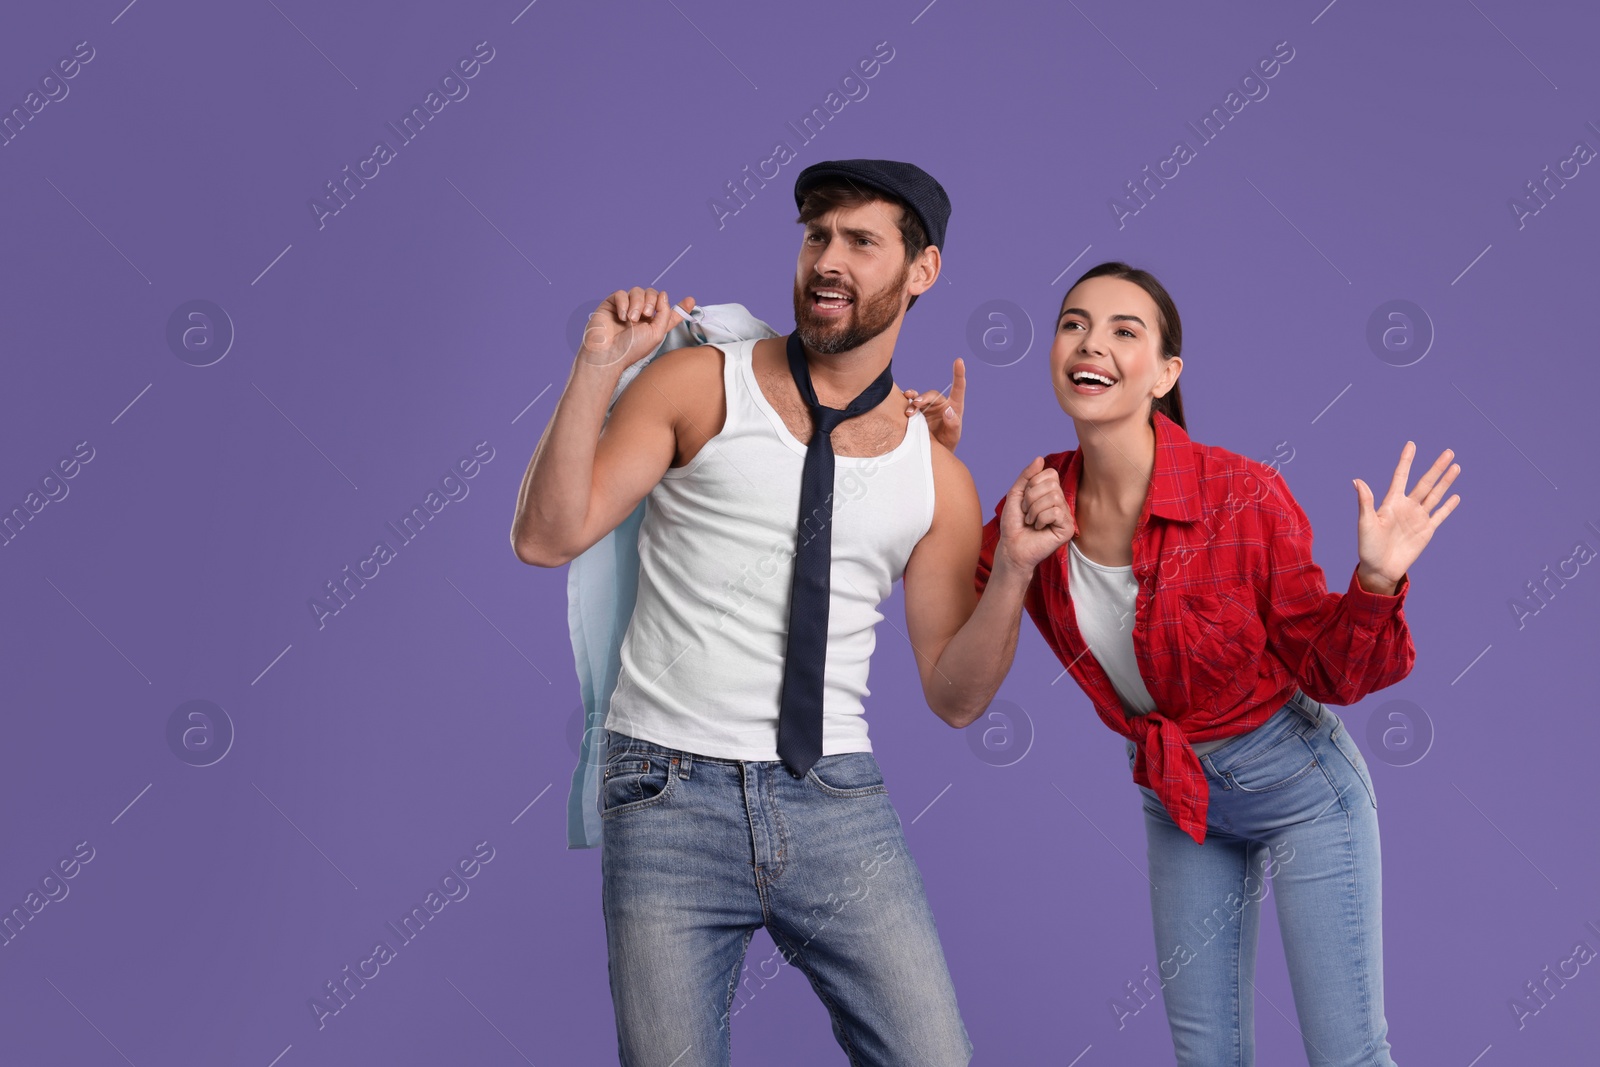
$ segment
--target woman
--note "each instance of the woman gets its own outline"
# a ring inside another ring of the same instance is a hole
[[[1343,596],[1329,592],[1312,555],[1310,522],[1273,467],[1223,449],[1189,441],[1179,393],[1181,322],[1162,284],[1147,272],[1113,261],[1088,270],[1067,293],[1057,318],[1049,372],[1060,406],[1073,421],[1080,447],[1033,460],[986,525],[976,583],[1013,597],[1030,571],[1022,603],[1106,725],[1126,738],[1130,769],[1142,795],[1159,977],[1179,1065],[1254,1064],[1253,1003],[1259,904],[1271,876],[1301,1031],[1312,1064],[1392,1065],[1382,995],[1380,855],[1373,786],[1362,756],[1329,704],[1350,704],[1407,676],[1415,655],[1402,609],[1410,567],[1460,496],[1438,503],[1460,469],[1447,449],[1408,494],[1405,488],[1415,447],[1408,441],[1381,507],[1358,478],[1358,564]],[[948,439],[959,434],[960,388],[953,406],[936,393],[910,399]],[[1032,536],[1001,547],[1001,525],[1031,527]]]

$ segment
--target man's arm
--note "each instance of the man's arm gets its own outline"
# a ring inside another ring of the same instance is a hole
[[[968,469],[945,446],[934,444],[935,514],[932,525],[910,555],[903,576],[908,633],[929,707],[953,728],[965,727],[980,717],[993,699],[1013,663],[1025,594],[1032,577],[1032,568],[1023,569],[999,553],[980,600],[973,582],[979,559],[983,526],[977,493]]]
[[[636,288],[611,294],[592,317],[564,390],[534,452],[521,487],[510,538],[518,558],[531,565],[557,567],[573,559],[617,526],[669,468],[677,450],[678,380],[697,361],[669,352],[645,366],[621,395],[607,420],[606,408],[624,369],[653,351],[678,319],[670,310],[666,293]]]

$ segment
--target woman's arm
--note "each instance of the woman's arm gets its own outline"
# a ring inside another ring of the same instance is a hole
[[[1268,648],[1283,662],[1303,691],[1320,702],[1345,706],[1405,678],[1414,664],[1415,651],[1402,609],[1409,583],[1408,576],[1402,575],[1392,596],[1367,591],[1353,571],[1349,587],[1343,595],[1328,591],[1324,571],[1313,559],[1311,524],[1280,478],[1273,478],[1275,501],[1282,510],[1267,536],[1266,627]]]
[[[1434,532],[1460,501],[1459,494],[1438,505],[1461,467],[1445,468],[1453,452],[1446,449],[1410,492],[1405,491],[1415,444],[1407,441],[1382,505],[1374,509],[1372,492],[1361,479],[1354,480],[1358,501],[1358,562],[1343,596],[1328,592],[1322,569],[1313,561],[1311,523],[1280,477],[1265,478],[1269,491],[1265,516],[1271,527],[1267,542],[1267,635],[1269,647],[1278,655],[1307,694],[1324,703],[1349,704],[1406,677],[1415,661],[1415,651],[1402,609],[1409,586],[1408,571]]]

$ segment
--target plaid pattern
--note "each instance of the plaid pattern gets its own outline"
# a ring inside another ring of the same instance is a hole
[[[1156,791],[1174,821],[1198,843],[1205,835],[1208,786],[1191,744],[1234,736],[1261,726],[1298,688],[1320,702],[1345,706],[1406,677],[1416,655],[1402,608],[1410,580],[1403,575],[1393,596],[1362,590],[1354,568],[1345,594],[1328,592],[1323,570],[1313,561],[1311,524],[1275,468],[1227,450],[1191,441],[1185,431],[1161,412],[1154,413],[1156,450],[1152,481],[1133,536],[1133,573],[1139,584],[1132,631],[1140,674],[1158,710],[1142,716],[1127,716],[1108,677],[1080,635],[1068,587],[1068,545],[1037,565],[1024,604],[1048,644],[1089,697],[1102,722],[1137,745],[1133,780]],[[1059,471],[1066,503],[1073,508],[1082,464],[1079,449],[1047,455],[1044,462]],[[980,597],[992,569],[1004,497],[986,526],[975,582]]]

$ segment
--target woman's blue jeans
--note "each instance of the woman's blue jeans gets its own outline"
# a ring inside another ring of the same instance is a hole
[[[835,1037],[853,1066],[965,1067],[972,1053],[920,875],[907,848],[878,765],[870,751],[822,756],[800,780],[780,762],[711,758],[608,731],[602,773],[602,891],[610,979],[622,1067],[723,1067],[730,1062],[731,1021],[788,967],[803,973],[829,1012]],[[765,926],[778,950],[752,967],[744,963],[755,928]],[[751,1048],[741,1059],[752,1064],[774,1062],[779,1050]]]
[[[1261,901],[1273,890],[1298,1021],[1309,1063],[1314,1065],[1392,1067],[1383,1005],[1380,858],[1375,793],[1365,761],[1334,711],[1298,691],[1261,726],[1201,758],[1209,789],[1206,841],[1198,845],[1172,821],[1153,791],[1143,787],[1152,909],[1160,986],[1180,1067],[1251,1067],[1255,1062],[1253,1009],[1257,995],[1254,980]]]

